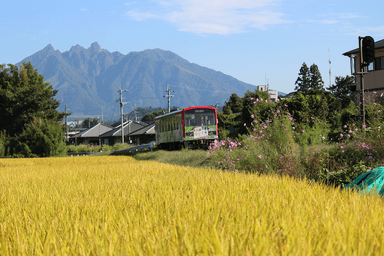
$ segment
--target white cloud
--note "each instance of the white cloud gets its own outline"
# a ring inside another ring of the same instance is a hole
[[[272,25],[286,23],[290,21],[283,19],[283,14],[277,10],[279,7],[279,0],[154,0],[158,5],[159,9],[155,11],[148,11],[132,10],[126,13],[134,19],[139,20],[150,19],[148,18],[165,20],[175,25],[181,31],[203,34],[226,34],[241,33],[252,27],[257,28],[264,29]]]
[[[356,18],[360,18],[360,16],[356,14],[352,13],[329,13],[327,14],[317,15],[321,17],[320,19],[308,20],[305,22],[316,23],[326,25],[333,25],[338,23],[345,22],[345,20],[355,19]]]
[[[350,31],[348,33],[348,35],[360,36],[364,36],[368,35],[372,36],[375,40],[376,41],[381,40],[384,36],[384,26],[374,27],[351,27],[348,23],[348,27],[344,30]]]
[[[140,21],[151,18],[156,18],[156,15],[152,13],[148,12],[141,12],[137,10],[130,10],[132,11],[128,11],[127,14],[134,19]]]

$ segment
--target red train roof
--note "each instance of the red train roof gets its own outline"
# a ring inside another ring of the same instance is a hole
[[[196,109],[202,109],[200,108],[207,109],[215,109],[215,107],[205,106],[193,106],[195,107],[190,107],[175,111],[159,116],[158,116],[154,119],[157,120],[165,116],[172,115],[172,114],[176,114],[180,113],[184,111]]]

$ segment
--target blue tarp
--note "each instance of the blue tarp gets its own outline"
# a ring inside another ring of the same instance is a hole
[[[367,172],[363,174],[362,174],[355,179],[344,187],[341,189],[350,189],[355,190],[363,194],[367,194],[372,193],[378,194],[382,196],[384,195],[384,167],[380,166]]]

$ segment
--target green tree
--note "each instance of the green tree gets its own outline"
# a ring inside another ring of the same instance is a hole
[[[13,65],[0,65],[0,129],[6,136],[3,140],[5,153],[3,150],[5,156],[40,156],[57,155],[60,147],[63,146],[59,142],[64,136],[62,127],[59,123],[63,118],[65,114],[56,110],[60,102],[53,98],[57,92],[50,84],[44,81],[44,77],[38,73],[29,62],[20,66],[20,69]],[[41,148],[36,146],[43,144],[50,153],[48,154]],[[53,149],[49,144],[59,148]],[[54,137],[48,134],[56,134]],[[38,131],[36,127],[40,127]],[[35,123],[38,122],[39,126]]]
[[[355,95],[353,91],[352,91],[354,86],[356,86],[355,83],[355,79],[353,76],[349,76],[347,75],[346,77],[338,76],[335,79],[335,84],[327,88],[341,103],[341,107],[342,109],[347,108],[350,104],[350,102],[355,100]]]
[[[226,108],[228,108],[234,113],[238,113],[242,111],[243,104],[242,100],[236,93],[232,93],[228,101],[223,108],[223,110],[224,112]]]
[[[156,117],[167,113],[166,112],[165,110],[157,110],[159,111],[152,112],[145,115],[141,120],[142,122],[146,122],[155,121],[155,119]]]
[[[61,124],[57,122],[50,120],[38,118],[34,118],[31,122],[26,125],[25,129],[22,133],[15,137],[9,138],[5,145],[5,149],[6,155],[14,157],[37,157],[60,156],[64,155],[66,152],[66,146],[64,140],[64,135]]]
[[[93,126],[98,124],[99,123],[99,119],[97,118],[91,119],[93,118],[87,118],[83,120],[81,124],[82,127],[87,127],[85,128],[93,127]]]
[[[302,92],[303,95],[316,94],[322,94],[325,92],[324,87],[324,83],[322,79],[322,77],[317,65],[316,64],[312,64],[309,69],[305,62],[301,65],[303,66],[300,68],[299,76],[295,82],[296,86],[294,90]]]
[[[322,77],[317,65],[316,64],[312,64],[310,67],[310,88],[309,93],[312,94],[323,94],[325,91],[324,87],[324,83],[322,79]]]
[[[303,66],[300,68],[299,76],[296,81],[295,84],[296,85],[295,90],[298,91],[303,92],[301,93],[305,95],[308,94],[310,87],[310,74],[309,69],[305,62],[301,65]]]
[[[27,124],[31,122],[33,118],[38,117],[54,121],[61,121],[65,114],[56,110],[59,105],[59,101],[54,98],[58,90],[54,90],[50,84],[44,81],[44,77],[38,73],[29,62],[21,64],[20,69],[10,63],[7,68],[6,65],[0,65],[0,131],[6,131],[8,136],[15,136],[23,131]]]

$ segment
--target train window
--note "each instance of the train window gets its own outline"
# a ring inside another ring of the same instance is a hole
[[[196,110],[186,111],[185,116],[185,125],[188,126],[199,126],[216,125],[215,112],[214,110],[205,109],[204,111]]]
[[[167,131],[170,131],[170,121],[171,120],[167,119]]]

